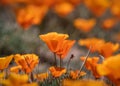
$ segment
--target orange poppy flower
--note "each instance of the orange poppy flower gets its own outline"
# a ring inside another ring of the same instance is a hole
[[[18,54],[14,56],[15,60],[15,61],[17,64],[22,66],[23,71],[25,71],[27,73],[33,72],[32,71],[34,68],[39,62],[38,56],[37,56],[34,54],[30,54],[20,55]]]
[[[74,20],[74,26],[78,29],[84,32],[90,32],[92,30],[96,23],[96,20],[94,19],[87,19],[89,20],[85,19],[83,19],[77,18],[79,19]]]
[[[52,33],[49,33],[42,35],[39,36],[47,45],[51,51],[55,53],[56,52],[58,51],[61,45],[62,41],[68,38],[69,36],[66,34],[61,34],[54,32],[50,32]]]
[[[112,0],[112,2],[111,9],[110,9],[112,14],[117,17],[120,18],[120,1],[118,0]]]
[[[74,45],[75,41],[76,40],[64,40],[61,45],[60,48],[56,53],[59,57],[60,55],[60,58],[63,58],[61,59],[65,58],[65,57],[73,45]]]
[[[103,44],[99,50],[99,53],[105,57],[106,58],[110,56],[119,49],[119,44],[118,43],[114,44],[110,42],[106,42],[108,43]]]
[[[106,76],[116,84],[115,86],[119,86],[120,84],[120,80],[119,82],[120,78],[120,54],[118,54],[114,56],[111,56],[107,59],[104,60],[102,64],[100,64],[97,66],[97,70],[100,75]]]
[[[100,76],[97,71],[97,67],[99,59],[99,57],[91,57],[93,58],[89,57],[88,56],[86,63],[85,62],[85,66],[88,70],[92,71],[92,72],[95,77],[96,78],[100,78]],[[80,58],[83,62],[85,59],[85,57],[80,57]]]
[[[38,86],[37,83],[33,82],[35,83],[29,83],[29,79],[28,75],[24,74],[19,75],[21,74],[11,73],[10,74],[8,77],[9,78],[2,80],[4,79],[0,80],[0,84],[4,85],[5,86]]]
[[[19,70],[23,69],[22,68],[22,66],[18,65],[19,66],[15,66],[10,68],[10,72],[19,73]]]
[[[19,86],[20,83],[23,84],[27,83],[29,79],[29,77],[27,75],[23,74],[23,75],[12,73],[11,73],[8,78],[12,85],[13,86],[14,83],[14,86]]]
[[[0,70],[2,70],[8,67],[10,62],[12,61],[13,57],[13,55],[9,55],[11,56],[1,57],[0,60]]]
[[[42,73],[40,74],[36,74],[36,78],[41,81],[43,81],[48,78],[48,73]]]
[[[103,21],[102,25],[103,29],[108,30],[113,28],[116,23],[116,20],[112,18],[108,19],[107,19]]]
[[[67,2],[61,2],[63,3],[56,4],[54,8],[53,7],[54,10],[59,16],[64,17],[65,17],[73,11],[74,9],[73,5]]]
[[[99,50],[101,47],[105,42],[104,40],[96,38],[86,38],[88,39],[83,39],[79,40],[78,44],[79,42],[79,45],[84,46],[85,46],[89,49],[91,50],[91,52],[99,51]],[[91,49],[89,48],[91,47]]]
[[[57,67],[53,67],[53,66],[49,68],[49,70],[54,78],[55,76],[56,78],[61,76],[66,73],[66,69],[65,68]]]
[[[81,72],[79,71],[77,70],[75,71],[70,71],[70,76],[72,79],[76,79],[82,76],[86,75],[86,73],[82,71]],[[79,74],[78,76],[79,73],[80,72],[80,76]]]
[[[95,16],[99,17],[103,15],[103,14],[110,5],[111,4],[110,1],[106,0],[84,0],[85,5],[89,8],[87,9],[90,9]],[[99,10],[98,11],[98,9],[99,9]]]
[[[29,28],[29,26],[33,25],[33,24],[37,25],[36,24],[42,23],[41,22],[43,18],[47,12],[48,8],[45,6],[40,6],[28,5],[27,7],[19,9],[16,9],[16,15],[18,23],[23,27],[25,27],[22,29],[26,29],[25,30]]]
[[[63,86],[72,86],[70,85],[75,86],[107,86],[103,81],[95,80],[74,80],[67,79],[63,80]]]

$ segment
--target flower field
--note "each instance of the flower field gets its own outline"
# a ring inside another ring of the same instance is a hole
[[[120,28],[119,30],[120,24],[120,0],[0,0],[0,86],[120,86]]]

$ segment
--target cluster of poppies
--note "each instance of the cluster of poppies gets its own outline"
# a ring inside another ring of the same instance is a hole
[[[4,85],[5,86],[38,86],[37,83],[33,82],[31,82],[33,81],[29,79],[32,78],[28,76],[31,75],[33,70],[37,64],[38,64],[39,60],[38,56],[34,54],[27,54],[23,55],[17,54],[16,55],[12,55],[4,57],[1,57],[0,60],[0,71],[1,69],[0,78],[0,84]],[[14,58],[14,62],[17,64],[13,66],[11,66],[10,63]],[[32,83],[29,83],[30,82]]]
[[[70,37],[66,34],[62,34],[55,32],[51,32],[49,33],[40,35],[41,40],[43,40],[54,55],[53,57],[54,57],[53,65],[49,67],[47,72],[41,73],[35,73],[34,70],[37,65],[41,65],[39,63],[39,58],[37,55],[33,54],[26,54],[22,55],[18,54],[8,56],[0,58],[0,71],[1,69],[0,78],[0,84],[4,85],[5,86],[38,86],[38,83],[43,86],[49,86],[47,85],[55,86],[63,84],[61,85],[65,86],[75,86],[90,86],[90,85],[94,86],[98,85],[99,86],[105,86],[113,84],[116,86],[120,86],[120,69],[119,71],[120,65],[119,63],[120,59],[120,55],[119,53],[115,55],[114,52],[116,52],[119,48],[119,43],[113,44],[110,42],[106,42],[102,39],[93,38],[85,39],[80,39],[78,43],[83,46],[86,46],[88,49],[89,50],[86,56],[80,57],[81,62],[82,60],[82,65],[80,65],[80,69],[73,70],[69,67],[70,63],[74,57],[73,53],[69,59],[68,58],[67,66],[63,66],[62,61],[66,58],[68,53],[71,48],[75,43],[75,40],[69,40],[68,37]],[[88,77],[91,78],[90,80],[84,76],[89,76],[87,71],[90,71],[94,78]],[[99,56],[92,56],[94,57],[88,56],[92,53],[99,52]],[[13,58],[16,65],[11,67],[10,62],[11,62]],[[108,79],[110,80],[108,81],[112,83],[106,83],[105,80]],[[83,67],[84,67],[87,69],[85,73],[85,69],[83,72]],[[61,61],[59,62],[60,64],[56,63],[58,62],[57,60]],[[102,57],[102,61],[100,60]]]
[[[76,6],[80,4],[81,0],[41,0],[43,1],[39,0],[24,0],[26,1],[22,0],[2,0],[1,3],[1,5],[11,5],[12,7],[15,11],[17,22],[23,27],[25,28],[23,29],[27,29],[32,25],[40,24],[42,21],[44,17],[48,11],[50,9],[51,9],[60,16],[63,17],[67,16],[69,14],[74,10]]]

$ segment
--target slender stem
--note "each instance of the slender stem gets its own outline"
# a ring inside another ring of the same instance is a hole
[[[34,75],[32,71],[30,74],[31,83],[32,82],[34,81]]]
[[[57,62],[56,55],[54,52],[54,65],[57,66]]]
[[[6,80],[9,74],[8,73],[8,68],[6,68],[5,71],[5,78]]]
[[[67,72],[69,68],[69,66],[71,59],[69,59],[67,66]]]
[[[80,70],[78,74],[79,76],[85,64],[90,53],[91,47],[90,48],[88,51],[84,61],[79,70]]]
[[[62,59],[60,55],[60,69],[62,66]]]
[[[71,61],[74,56],[73,54],[72,54],[67,64],[67,72],[69,68],[69,66]]]

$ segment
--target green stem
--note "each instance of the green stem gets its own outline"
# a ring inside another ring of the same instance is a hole
[[[35,81],[34,80],[34,75],[32,71],[30,74],[31,82]]]
[[[57,68],[57,63],[56,54],[54,52],[54,64]]]
[[[73,54],[72,54],[67,64],[67,72],[69,68],[69,66],[71,61],[74,56]]]
[[[91,50],[91,46],[90,49],[88,51],[84,61],[79,70],[80,70],[78,74],[79,76],[86,62]]]
[[[62,59],[60,55],[60,69],[62,66]]]

